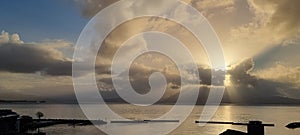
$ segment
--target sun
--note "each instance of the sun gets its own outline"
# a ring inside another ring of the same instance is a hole
[[[225,86],[232,86],[232,81],[231,83],[230,75],[225,75],[225,79],[224,82]]]

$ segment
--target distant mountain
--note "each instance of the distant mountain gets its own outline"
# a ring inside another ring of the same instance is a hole
[[[289,105],[300,105],[300,99],[291,98],[287,97],[279,96],[270,96],[267,94],[260,94],[260,96],[251,93],[241,94],[237,97],[232,97],[226,90],[221,102],[224,104],[245,105],[268,105],[272,104]],[[19,102],[28,102],[47,101],[47,103],[51,103],[74,104],[78,104],[74,91],[71,86],[66,93],[58,95],[55,95],[55,93],[58,93],[62,90],[59,88],[50,91],[51,93],[43,95],[39,93],[39,96],[35,95],[9,94],[1,93],[0,98],[0,103]],[[105,103],[128,103],[118,96],[118,94],[114,91],[102,91],[101,94],[105,99]],[[166,94],[162,99],[157,102],[157,104],[171,104],[171,105],[175,104],[178,98],[179,94],[177,90],[176,92]],[[198,99],[196,103],[198,105],[202,105],[206,104],[207,98],[209,94],[210,90],[208,89],[201,89],[198,94]],[[182,104],[193,104],[190,97],[194,96],[197,92],[190,90],[186,90],[180,94],[184,94],[186,98],[183,100]]]

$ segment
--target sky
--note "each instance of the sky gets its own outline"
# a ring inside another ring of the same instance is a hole
[[[299,60],[300,40],[299,36],[300,30],[299,8],[300,2],[285,0],[278,1],[268,0],[263,1],[257,0],[182,0],[197,9],[207,18],[219,37],[223,47],[227,69],[225,82],[226,88],[224,100],[240,103],[250,103],[254,102],[263,103],[300,103],[300,64]],[[0,51],[0,99],[41,99],[59,102],[74,102],[74,93],[72,83],[72,59],[77,39],[87,23],[100,11],[118,0],[45,0],[41,1],[31,0],[1,0],[0,5]],[[142,93],[152,88],[148,84],[149,77],[153,71],[162,72],[168,80],[166,93],[162,100],[172,101],[181,90],[188,90],[195,87],[203,94],[211,87],[218,87],[210,84],[211,72],[219,73],[215,69],[211,71],[208,59],[203,48],[199,47],[200,43],[194,38],[188,30],[171,21],[157,18],[139,18],[124,23],[112,31],[102,44],[96,62],[96,76],[99,90],[106,94],[108,98],[116,97],[110,69],[114,55],[123,42],[138,33],[154,30],[171,34],[182,42],[186,44],[192,55],[196,60],[201,83],[197,86],[181,86],[179,73],[174,64],[168,58],[158,54],[146,54],[134,61],[130,69],[131,85]],[[106,19],[113,22],[116,17],[123,17],[130,16],[136,12],[130,9],[136,8],[143,12],[151,11],[151,6],[166,8],[162,2],[154,0],[144,3],[137,0],[133,3],[129,3],[126,12],[113,14]],[[126,53],[122,54],[125,58],[138,50],[142,50],[150,46],[150,42],[143,35],[123,48]],[[194,77],[188,72],[183,72],[189,81]],[[173,16],[181,16],[189,12],[174,12]],[[194,23],[193,18],[182,18]],[[122,64],[118,65],[122,68]],[[125,79],[121,77],[117,79]]]
[[[0,7],[0,13],[1,29],[13,33],[17,33],[22,35],[22,40],[28,42],[33,42],[46,40],[57,39],[64,39],[75,42],[82,29],[88,21],[90,19],[84,18],[80,15],[79,7],[75,5],[77,4],[71,2],[68,0],[48,0],[38,1],[30,0],[26,1],[14,0],[2,0]]]

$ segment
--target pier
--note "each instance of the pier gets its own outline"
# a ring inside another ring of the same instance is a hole
[[[178,120],[127,120],[129,121],[123,120],[118,121],[120,120],[113,120],[115,121],[111,121],[111,123],[177,123],[181,121]]]

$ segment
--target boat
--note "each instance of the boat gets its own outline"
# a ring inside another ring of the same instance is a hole
[[[300,128],[300,122],[295,122],[291,123],[288,123],[290,124],[286,125],[287,128],[292,129]]]

